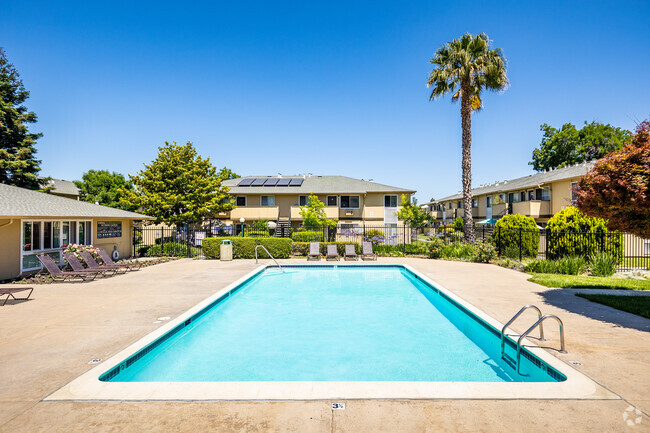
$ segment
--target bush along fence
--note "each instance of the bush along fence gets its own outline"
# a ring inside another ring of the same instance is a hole
[[[237,232],[228,231],[232,227],[204,226],[197,224],[192,226],[176,227],[148,226],[133,229],[133,256],[219,257],[209,249],[224,239],[230,239],[234,244],[233,252],[236,259],[240,257],[236,251],[242,249],[241,258],[253,258],[255,244],[265,245],[277,259],[291,255],[305,255],[309,242],[321,242],[321,248],[325,249],[328,243],[337,244],[342,253],[345,244],[353,244],[359,250],[363,242],[372,242],[375,253],[388,256],[417,255],[427,255],[435,258],[444,246],[449,246],[443,251],[452,255],[461,254],[464,242],[463,230],[450,225],[433,228],[412,228],[407,226],[381,225],[350,227],[303,227],[277,233],[271,229],[249,227],[239,228]],[[502,227],[478,226],[473,229],[476,242],[492,245],[499,256],[522,260],[524,258],[552,259],[573,256],[589,259],[595,254],[607,253],[615,259],[619,269],[650,268],[650,242],[630,234],[613,232],[562,232],[520,227]],[[282,240],[284,247],[275,255],[273,240]],[[206,250],[206,240],[210,246]]]

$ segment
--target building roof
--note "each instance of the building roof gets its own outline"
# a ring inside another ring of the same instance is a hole
[[[369,181],[342,176],[287,176],[282,178],[302,179],[302,182],[293,182],[297,185],[279,186],[238,186],[238,184],[246,179],[277,179],[280,177],[264,176],[247,176],[247,177],[227,180],[222,183],[229,187],[231,194],[306,194],[312,193],[319,194],[338,194],[345,193],[362,194],[373,192],[413,193],[416,191],[381,184]],[[243,183],[249,183],[248,180]]]
[[[79,196],[79,190],[75,184],[71,181],[51,178],[48,184],[53,186],[52,193],[56,194],[69,195]],[[39,177],[39,180],[45,179],[43,177]]]
[[[497,193],[506,191],[519,190],[532,187],[535,187],[567,179],[578,178],[586,174],[593,166],[593,162],[589,162],[539,173],[534,174],[519,178],[497,182],[487,185],[483,185],[472,189],[472,196]],[[442,198],[426,204],[438,203],[462,198],[462,192]]]
[[[4,184],[0,184],[0,217],[95,217],[116,218],[137,219],[155,219],[149,216],[81,201]]]

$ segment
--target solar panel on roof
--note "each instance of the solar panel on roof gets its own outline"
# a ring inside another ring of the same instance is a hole
[[[288,186],[290,182],[291,179],[289,178],[280,178],[277,183],[276,186]]]
[[[254,179],[255,178],[244,178],[236,185],[244,187],[246,186],[250,186]]]
[[[290,181],[289,186],[301,186],[304,180],[303,178],[292,178]]]
[[[279,179],[277,178],[269,178],[265,180],[264,186],[275,186],[277,183]]]
[[[266,178],[255,178],[251,185],[252,186],[262,186],[266,180]]]

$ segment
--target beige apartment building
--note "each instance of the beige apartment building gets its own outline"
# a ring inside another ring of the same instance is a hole
[[[491,223],[507,214],[520,214],[533,217],[539,226],[544,226],[550,217],[562,209],[575,203],[577,187],[577,181],[592,168],[592,162],[572,166],[534,174],[525,177],[497,182],[472,189],[472,215],[475,223]],[[422,205],[430,212],[438,225],[452,222],[456,217],[463,216],[462,192]]]
[[[371,225],[402,225],[396,215],[403,196],[411,197],[415,190],[401,188],[380,184],[372,181],[341,176],[308,176],[263,176],[238,178],[224,181],[224,185],[230,188],[229,193],[235,197],[236,208],[229,212],[222,213],[216,216],[227,225],[241,227],[242,223],[248,225],[257,220],[266,220],[276,222],[279,226],[298,227],[302,224],[303,219],[300,213],[300,207],[306,205],[308,196],[313,192],[325,205],[325,211],[328,218],[339,220],[339,228],[344,229],[359,227],[364,224]]]
[[[137,220],[149,220],[154,218],[143,215],[54,195],[3,184],[0,184],[0,281],[16,278],[22,275],[38,271],[41,267],[36,255],[45,254],[52,256],[57,263],[61,263],[61,251],[67,244],[74,243],[87,245],[91,244],[111,252],[116,248],[121,258],[131,256],[133,222]]]

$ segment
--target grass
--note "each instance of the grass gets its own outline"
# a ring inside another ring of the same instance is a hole
[[[578,294],[577,296],[620,310],[641,316],[646,318],[650,318],[650,296],[635,296],[613,295]]]
[[[555,288],[582,288],[605,289],[649,290],[650,290],[650,280],[623,279],[607,277],[600,277],[552,274],[533,274],[529,281],[545,286]]]

